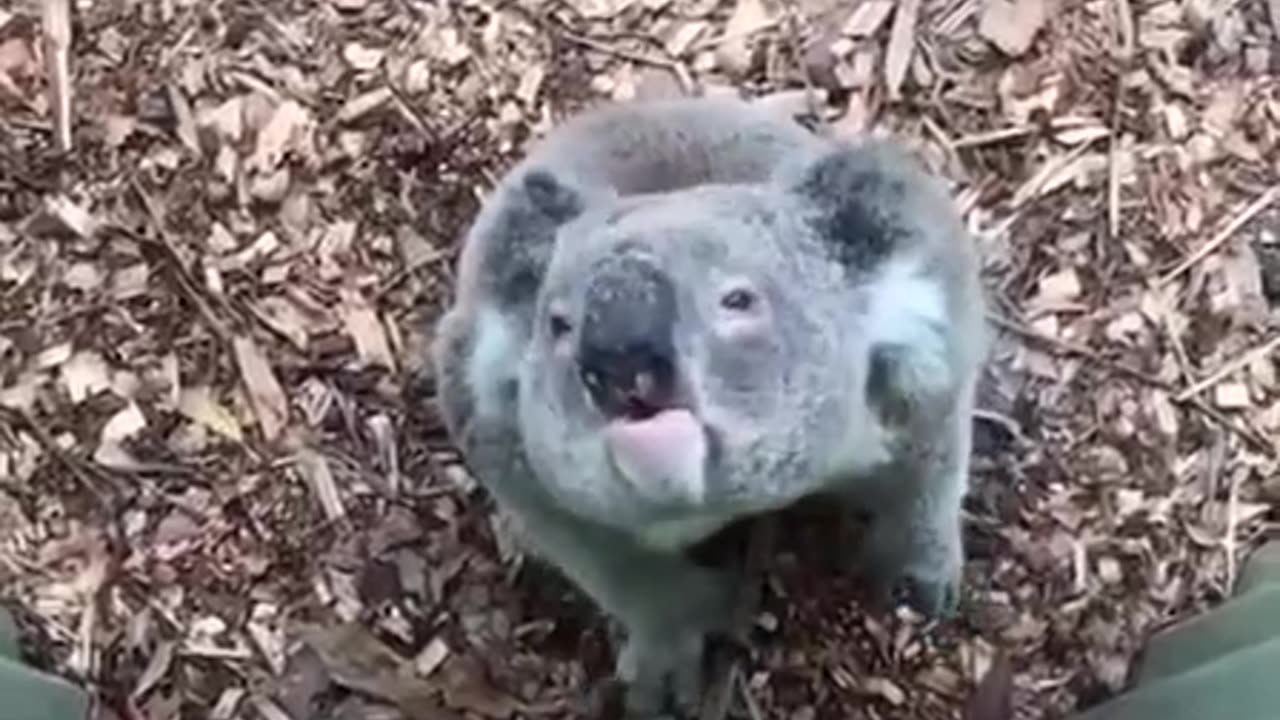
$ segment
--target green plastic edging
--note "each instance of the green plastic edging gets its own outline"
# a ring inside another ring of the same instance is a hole
[[[57,676],[42,672],[8,659],[0,659],[0,699],[1,703],[0,716],[5,720],[86,720],[89,716],[89,697],[82,689]]]
[[[1198,665],[1228,654],[1280,637],[1280,584],[1267,584],[1227,601],[1211,611],[1173,627],[1151,638],[1144,651],[1136,682],[1141,685],[1194,669]],[[1280,679],[1280,667],[1275,671]]]
[[[0,606],[0,659],[20,660],[20,631],[11,613]]]
[[[1280,715],[1280,638],[1273,639],[1228,654],[1194,669],[1144,685],[1080,714],[1073,716],[1072,720],[1215,720],[1219,718],[1234,720],[1276,720]]]
[[[1253,552],[1244,563],[1234,589],[1234,594],[1241,595],[1266,586],[1272,587],[1280,585],[1280,541],[1272,541]]]

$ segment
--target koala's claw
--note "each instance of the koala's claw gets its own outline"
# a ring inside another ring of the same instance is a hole
[[[899,603],[904,603],[930,620],[947,620],[954,616],[959,607],[962,587],[962,561],[958,552],[948,552],[945,557],[921,558],[903,563],[892,555],[888,557],[876,548],[863,548],[858,565],[869,586],[870,604],[879,612],[889,611]]]
[[[906,576],[901,583],[905,590],[906,602],[915,610],[930,619],[941,620],[951,619],[958,609],[961,592],[961,582],[957,573],[957,577],[933,579],[926,579],[910,575]]]
[[[944,621],[953,618],[960,606],[961,584],[958,574],[954,577],[931,578],[908,572],[896,576],[872,574],[869,578],[869,604],[875,612],[888,612],[900,604],[905,604],[928,619]]]
[[[695,717],[703,688],[700,643],[684,643],[687,647],[671,646],[654,653],[641,656],[641,650],[629,644],[620,657],[619,675],[626,684],[624,704],[626,720],[654,720],[668,717],[672,720]]]

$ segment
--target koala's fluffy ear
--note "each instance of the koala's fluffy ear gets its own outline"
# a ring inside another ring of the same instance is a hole
[[[556,233],[560,226],[574,219],[593,203],[613,195],[608,187],[593,187],[567,173],[541,166],[533,166],[511,176],[502,188],[490,199],[470,232],[463,251],[460,285],[465,289],[472,288],[482,298],[507,311],[525,315],[530,311],[541,284],[543,274],[554,250]]]
[[[544,168],[533,168],[524,175],[521,186],[531,205],[556,224],[562,224],[576,218],[585,208],[586,201],[583,192],[576,187]]]
[[[836,261],[855,274],[870,272],[912,240],[912,231],[920,220],[904,217],[905,211],[915,204],[909,194],[929,189],[922,186],[925,178],[906,153],[888,142],[868,140],[856,145],[838,143],[821,152],[794,159],[779,171],[779,179],[787,191],[797,196],[812,209],[811,220]]]
[[[922,405],[948,396],[958,378],[951,370],[958,348],[954,333],[954,314],[967,312],[953,305],[952,297],[964,297],[962,304],[977,303],[957,290],[966,286],[972,259],[956,212],[943,186],[901,148],[887,141],[867,140],[855,145],[837,144],[814,155],[793,160],[776,176],[786,190],[799,200],[827,255],[847,272],[851,286],[864,289],[866,301],[860,328],[870,344],[867,384],[868,399],[888,424],[900,424]]]

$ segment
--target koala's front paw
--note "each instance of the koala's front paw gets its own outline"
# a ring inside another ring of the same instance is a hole
[[[907,603],[914,609],[930,619],[945,620],[950,619],[956,612],[959,607],[962,587],[962,572],[959,561],[952,567],[921,567],[909,568],[900,578],[896,585],[906,596]]]
[[[862,573],[870,586],[873,603],[885,610],[897,600],[905,600],[908,605],[929,619],[946,620],[953,616],[959,607],[962,587],[963,554],[959,532],[931,533],[925,542],[918,538],[907,538],[898,533],[882,529],[872,533],[859,554]]]
[[[618,676],[626,685],[624,704],[626,720],[654,720],[658,718],[695,718],[703,689],[702,663],[704,644],[703,636],[695,634],[676,638],[664,643],[633,639],[629,640],[618,658]]]

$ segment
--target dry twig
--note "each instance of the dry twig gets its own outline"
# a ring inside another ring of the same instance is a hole
[[[1246,205],[1238,212],[1207,242],[1198,248],[1160,279],[1158,285],[1165,285],[1201,261],[1221,246],[1246,224],[1265,209],[1280,196],[1280,184],[1271,187]]]
[[[72,149],[71,118],[71,98],[73,91],[70,72],[70,53],[72,38],[70,12],[70,0],[43,0],[43,27],[47,69],[51,94],[55,141],[60,152],[68,152]]]
[[[136,241],[159,244],[165,251],[168,260],[173,269],[177,284],[207,323],[210,329],[223,344],[229,347],[232,339],[231,332],[213,310],[211,305],[199,290],[199,286],[183,264],[181,257],[164,227],[162,214],[153,197],[134,179],[130,184],[146,210],[150,226],[157,238],[153,239],[138,235],[122,227],[114,228]]]
[[[1122,363],[1106,358],[1089,348],[1043,334],[1031,328],[1010,319],[991,314],[987,318],[999,327],[1027,339],[1042,343],[1061,353],[1078,356],[1098,366],[1168,393],[1173,401],[1193,409],[1240,436],[1256,449],[1274,458],[1280,451],[1276,446],[1251,428],[1235,422],[1197,397],[1193,396],[1180,400],[1176,397],[1179,392],[1178,388],[1147,373]]]
[[[1269,354],[1280,347],[1280,334],[1228,362],[1197,383],[1181,391],[1174,396],[1175,401],[1182,402],[1211,388],[1227,377],[1257,360]]]

